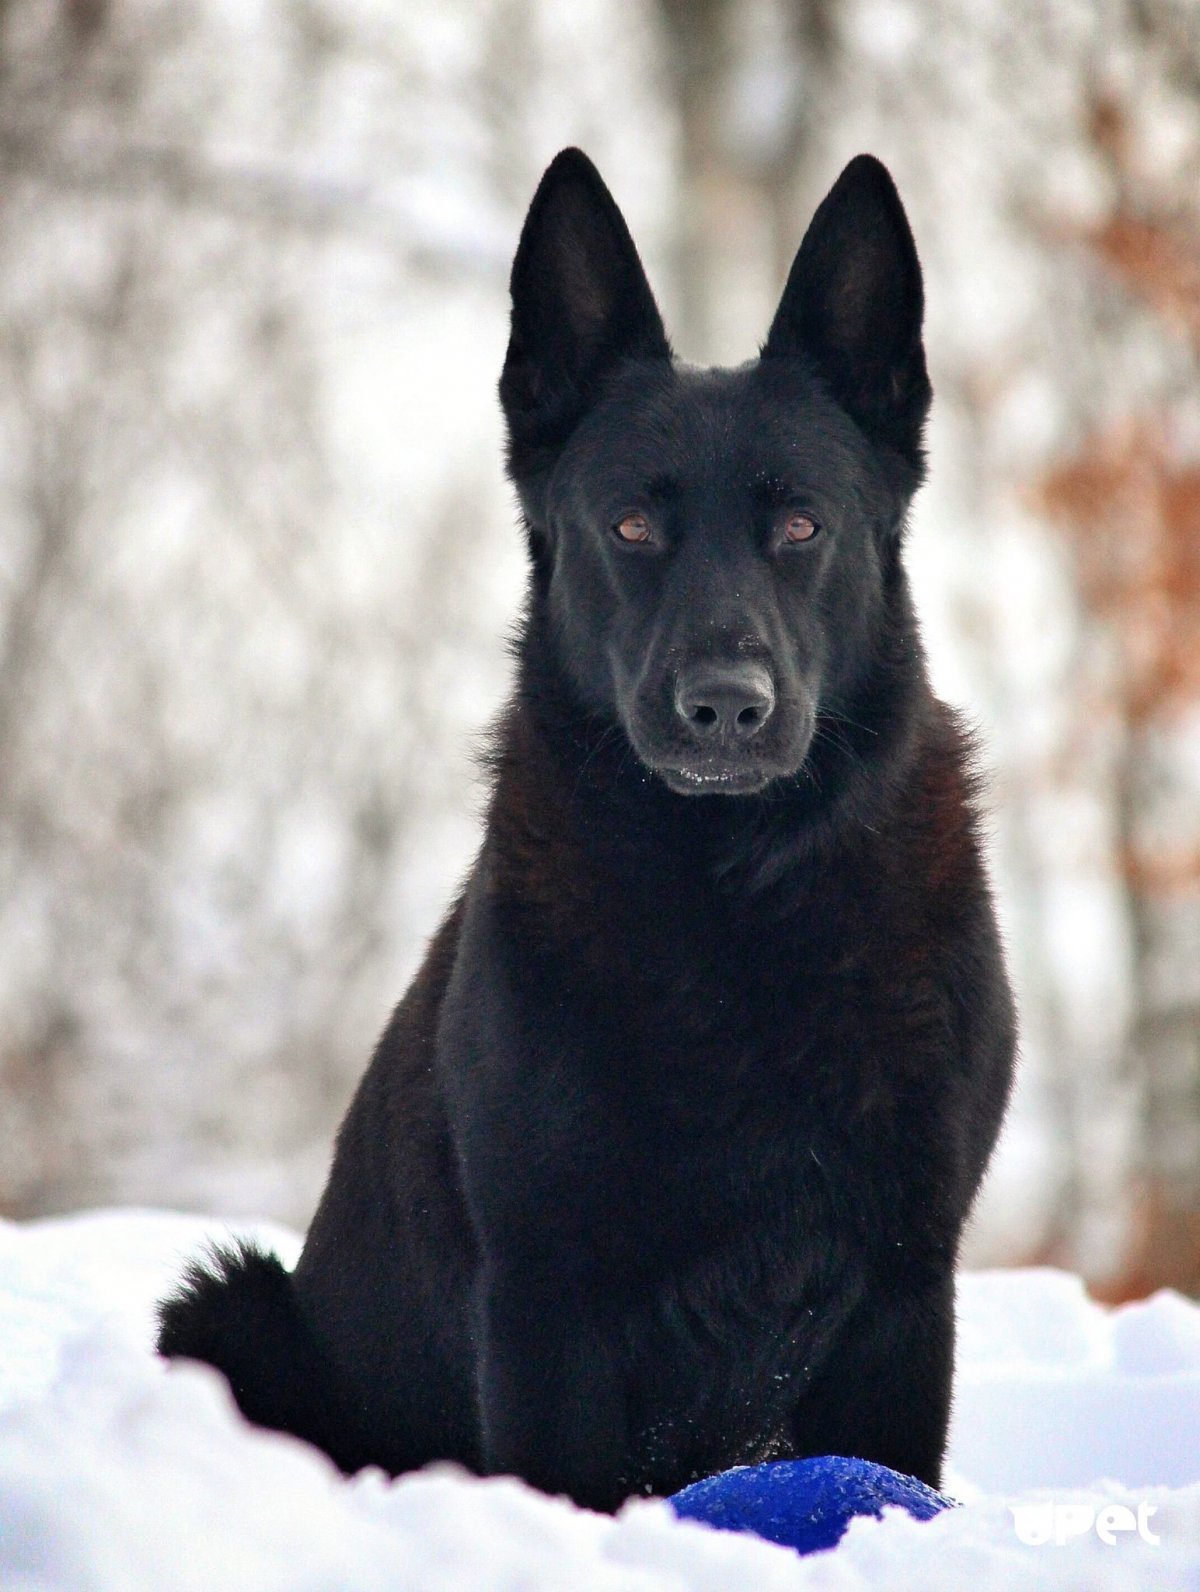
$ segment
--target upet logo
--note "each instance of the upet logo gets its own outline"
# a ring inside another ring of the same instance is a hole
[[[1136,1532],[1142,1541],[1157,1547],[1162,1539],[1149,1528],[1149,1517],[1157,1512],[1157,1507],[1142,1501],[1135,1511],[1125,1505],[1113,1503],[1098,1509],[1086,1502],[1009,1505],[1018,1539],[1028,1546],[1040,1546],[1049,1543],[1062,1546],[1068,1541],[1085,1535],[1093,1529],[1104,1543],[1114,1546],[1120,1533]]]

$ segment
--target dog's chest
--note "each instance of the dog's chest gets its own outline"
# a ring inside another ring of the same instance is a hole
[[[842,868],[810,881],[802,891],[750,897],[695,870],[656,868],[648,878],[593,876],[574,852],[576,889],[551,918],[523,907],[497,925],[515,1029],[511,1072],[498,1094],[519,1112],[522,1131],[510,1140],[523,1159],[531,1138],[550,1150],[540,1167],[548,1197],[575,1210],[597,1249],[623,1253],[638,1245],[702,1253],[759,1232],[792,1253],[844,1231],[882,1230],[895,1182],[917,1153],[909,1127],[915,1113],[935,1111],[940,1039],[933,995],[908,967],[897,977],[906,939],[903,904],[884,901],[865,869]],[[531,1092],[526,1070],[536,1055],[539,1078]]]

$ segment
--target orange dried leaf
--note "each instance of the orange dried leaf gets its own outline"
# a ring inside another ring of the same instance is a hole
[[[1200,240],[1194,232],[1175,222],[1119,212],[1105,224],[1087,234],[1087,239],[1128,289],[1193,340],[1200,344]]]

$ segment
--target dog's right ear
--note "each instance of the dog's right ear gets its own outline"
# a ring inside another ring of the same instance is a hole
[[[804,354],[814,362],[834,395],[871,438],[889,445],[906,459],[919,479],[923,471],[922,432],[931,397],[922,340],[923,286],[916,248],[900,197],[886,168],[872,156],[862,154],[850,162],[816,212],[796,256],[762,355],[764,360]]]
[[[591,402],[605,373],[623,358],[671,358],[671,350],[645,273],[624,219],[592,162],[577,148],[560,151],[546,171],[532,201],[515,256],[511,278],[511,334],[499,389],[509,433],[510,466],[518,475],[535,462],[538,451],[559,447]]]

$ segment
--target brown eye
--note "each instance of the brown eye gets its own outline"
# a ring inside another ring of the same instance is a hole
[[[614,527],[616,534],[624,541],[635,544],[648,542],[651,535],[649,522],[644,515],[634,512],[624,516]]]
[[[809,515],[796,511],[789,511],[784,520],[784,532],[786,540],[790,543],[799,543],[812,540],[817,534],[819,527],[817,522]]]

